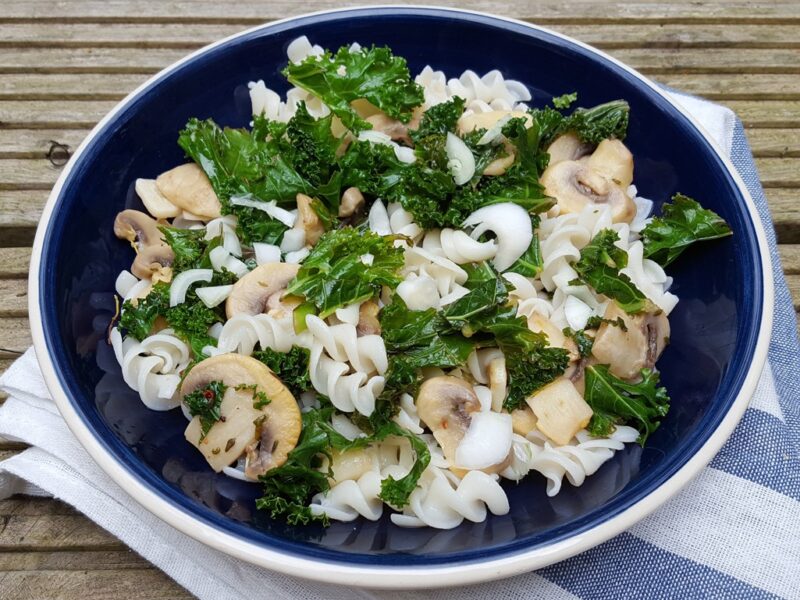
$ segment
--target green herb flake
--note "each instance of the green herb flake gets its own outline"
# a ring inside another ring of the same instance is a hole
[[[222,381],[212,381],[204,387],[197,389],[183,397],[183,401],[189,412],[194,417],[199,417],[201,426],[201,431],[200,442],[204,439],[213,425],[221,419],[220,406],[227,387]]]

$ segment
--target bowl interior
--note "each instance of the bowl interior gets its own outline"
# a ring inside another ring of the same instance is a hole
[[[72,406],[107,451],[152,490],[198,519],[240,537],[282,551],[325,560],[400,565],[472,561],[544,545],[588,529],[622,511],[664,482],[707,440],[732,403],[752,359],[762,306],[761,265],[754,231],[743,198],[724,165],[698,131],[665,100],[624,69],[586,49],[551,34],[490,17],[430,9],[359,9],[301,18],[245,34],[195,57],[140,91],[98,132],[77,159],[60,193],[43,248],[40,276],[40,302],[47,345]],[[659,204],[680,190],[725,217],[736,235],[689,252],[669,269],[681,301],[671,317],[671,343],[658,365],[673,401],[671,412],[644,449],[630,444],[577,489],[567,484],[557,498],[547,498],[543,478],[534,474],[519,484],[506,484],[512,512],[448,531],[400,529],[384,518],[377,522],[336,523],[329,528],[287,526],[253,510],[259,487],[214,474],[183,437],[185,420],[178,409],[165,414],[149,411],[123,382],[105,335],[114,307],[114,277],[133,260],[131,247],[113,237],[112,224],[116,213],[126,207],[141,208],[132,188],[137,177],[153,177],[184,160],[176,135],[190,117],[211,118],[224,125],[245,126],[250,119],[247,81],[263,79],[267,86],[284,92],[287,86],[280,74],[288,43],[300,34],[329,49],[352,43],[387,45],[407,59],[414,74],[427,63],[453,77],[470,68],[481,74],[495,68],[530,87],[538,106],[554,95],[577,91],[580,105],[587,106],[622,97],[632,105],[628,142],[636,161],[635,181],[641,194]]]

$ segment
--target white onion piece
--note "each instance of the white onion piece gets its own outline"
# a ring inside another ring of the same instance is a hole
[[[212,269],[190,269],[179,274],[174,277],[170,286],[170,307],[176,306],[185,302],[185,297],[188,290],[191,285],[198,282],[207,282],[211,281],[213,274]]]
[[[360,262],[366,266],[371,266],[374,262],[374,255],[369,253],[366,253],[360,256]]]
[[[257,242],[252,244],[255,255],[256,262],[259,266],[268,263],[281,262],[281,249],[276,245]]]
[[[490,412],[475,412],[471,414],[471,421],[466,433],[456,449],[455,458],[456,466],[467,469],[483,469],[501,463],[510,453],[513,432],[511,414]]]
[[[320,46],[311,44],[307,36],[304,35],[294,39],[287,47],[287,56],[292,63],[298,64],[302,62],[310,56],[318,56],[322,55],[324,51]]]
[[[569,295],[564,304],[564,311],[565,317],[570,327],[577,331],[585,328],[588,320],[593,314],[593,309],[575,296]]]
[[[115,282],[115,289],[118,295],[124,298],[127,298],[130,292],[139,281],[136,277],[127,270],[123,270],[119,274]]]
[[[198,288],[196,290],[197,297],[209,308],[213,308],[217,306],[227,299],[234,285],[225,285],[221,286],[214,286]]]
[[[237,480],[248,482],[252,482],[256,480],[254,480],[247,477],[244,471],[239,469],[237,466],[227,466],[222,469],[223,474]]]
[[[298,251],[305,246],[305,229],[297,228],[285,231],[280,246],[281,252],[286,253]]]
[[[307,248],[300,248],[302,249],[293,252],[289,252],[285,254],[285,263],[296,264],[301,262],[310,254],[310,250]]]
[[[388,213],[384,205],[380,199],[377,199],[371,206],[368,216],[368,223],[370,230],[382,236],[389,235],[392,233]]]
[[[413,149],[394,143],[393,146],[395,155],[397,159],[401,162],[408,164],[412,164],[416,162],[416,156]]]
[[[423,275],[424,276],[412,277],[410,276],[399,284],[396,290],[397,295],[404,301],[409,309],[413,311],[419,311],[439,307],[439,296],[436,282],[433,278]]]
[[[358,141],[367,141],[374,144],[390,146],[393,144],[390,136],[382,132],[371,130],[363,130],[358,135]]]
[[[224,268],[238,276],[241,277],[249,272],[246,264],[240,260],[234,257],[222,246],[218,246],[209,252],[209,258],[214,270],[220,271]]]
[[[511,115],[506,115],[500,119],[490,128],[489,128],[477,142],[477,145],[484,145],[492,143],[498,140],[502,134],[502,130],[506,123],[511,119]]]
[[[123,300],[129,300],[133,298],[138,298],[148,287],[152,285],[151,280],[147,279],[142,279],[130,288],[127,294],[123,298]]]
[[[242,250],[240,242],[236,234],[234,229],[228,226],[224,225],[222,229],[223,242],[222,245],[231,255],[238,257],[242,256]]]
[[[487,412],[491,411],[492,403],[492,392],[487,386],[483,385],[474,385],[473,389],[475,393],[478,398],[480,405],[480,412]]]
[[[448,132],[445,146],[445,150],[448,160],[447,165],[451,172],[457,185],[462,185],[470,181],[475,173],[475,160],[472,153],[462,139],[452,133]]]
[[[203,239],[209,241],[222,235],[224,225],[234,228],[237,226],[238,219],[233,215],[223,215],[225,216],[218,217],[208,222],[206,226],[206,233]]]
[[[277,206],[277,201],[266,201],[255,200],[247,196],[232,196],[230,199],[231,204],[239,206],[248,207],[263,211],[275,219],[279,221],[288,227],[293,227],[296,221],[296,215],[291,212]]]
[[[493,260],[494,267],[501,272],[511,267],[513,263],[527,251],[533,238],[533,232],[529,215],[526,210],[514,203],[500,203],[481,208],[470,215],[464,222],[464,226],[476,226],[471,235],[473,239],[477,239],[487,231],[493,231],[497,239],[497,252]]]

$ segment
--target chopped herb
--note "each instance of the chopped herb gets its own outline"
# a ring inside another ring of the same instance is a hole
[[[563,110],[569,108],[573,103],[577,101],[577,91],[572,93],[568,93],[557,97],[553,97],[552,103],[555,108]]]
[[[218,380],[212,382],[201,388],[197,389],[183,397],[183,402],[193,417],[199,417],[201,428],[200,442],[204,439],[213,425],[221,419],[221,415],[220,411],[221,403],[227,387],[223,382]]]

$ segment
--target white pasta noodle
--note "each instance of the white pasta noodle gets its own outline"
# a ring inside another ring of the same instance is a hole
[[[340,521],[351,521],[361,516],[373,521],[377,520],[382,516],[384,503],[379,497],[381,489],[381,477],[379,472],[369,471],[356,480],[348,480],[335,484],[326,494],[316,494],[312,499],[310,506],[312,514],[317,515],[326,514],[329,518]]]
[[[463,264],[493,259],[497,252],[497,243],[493,240],[482,242],[473,239],[464,231],[447,228],[441,230],[435,229],[427,231],[422,242],[422,248],[431,253],[444,257],[457,264]]]
[[[450,529],[458,526],[466,519],[473,522],[479,522],[486,519],[487,511],[497,515],[506,514],[509,510],[508,498],[496,478],[481,471],[468,471],[462,480],[446,469],[429,466],[420,478],[417,489],[411,494],[408,504],[400,514],[393,514],[390,519],[397,525],[407,527],[429,526],[439,529]]]
[[[547,496],[555,496],[560,491],[564,477],[574,486],[580,486],[587,476],[594,474],[599,468],[627,443],[635,441],[639,435],[636,429],[626,426],[619,426],[608,438],[594,438],[585,430],[579,431],[569,445],[557,446],[536,430],[528,435],[528,440],[515,434],[512,446],[512,460],[510,466],[501,474],[506,478],[518,480],[525,476],[531,470],[539,472],[547,478]]]
[[[392,420],[404,429],[415,434],[420,434],[424,432],[421,426],[414,399],[410,394],[405,393],[400,397],[399,409],[398,413],[394,416]]]
[[[236,352],[240,354],[251,355],[257,345],[281,352],[288,352],[291,348],[300,338],[295,334],[292,316],[291,314],[278,318],[266,314],[250,315],[239,314],[232,317],[225,322],[219,335],[217,348],[214,353]]]
[[[180,382],[180,373],[188,364],[190,359],[188,345],[173,335],[172,330],[167,329],[149,336],[140,342],[131,336],[123,337],[116,327],[111,330],[110,338],[117,360],[121,366],[123,379],[128,386],[138,392],[143,403],[150,409],[160,411],[169,410],[176,407],[180,402],[175,393]]]
[[[407,279],[426,278],[434,281],[436,289],[436,295],[430,298],[429,306],[440,308],[446,306],[466,294],[468,290],[463,285],[467,279],[467,272],[450,260],[427,251],[419,247],[407,248],[404,255],[405,261],[402,273]],[[404,296],[399,290],[398,295]],[[408,298],[403,298],[408,304]]]
[[[509,293],[509,298],[517,304],[517,316],[530,317],[532,314],[537,313],[545,317],[549,317],[553,310],[552,302],[543,294],[538,291],[533,280],[520,274],[512,272],[507,272],[502,275],[513,287]]]
[[[317,392],[328,397],[336,408],[344,412],[357,412],[367,416],[373,413],[376,399],[383,389],[385,381],[383,375],[388,367],[388,359],[383,339],[377,335],[358,336],[354,324],[342,323],[331,326],[315,315],[308,315],[306,321],[310,335],[309,346],[310,351],[309,370],[311,383]]]
[[[643,257],[643,245],[641,241],[634,241],[628,249],[628,265],[619,271],[628,276],[636,287],[643,292],[645,296],[668,315],[678,303],[678,297],[667,291],[671,281],[659,264]]]

